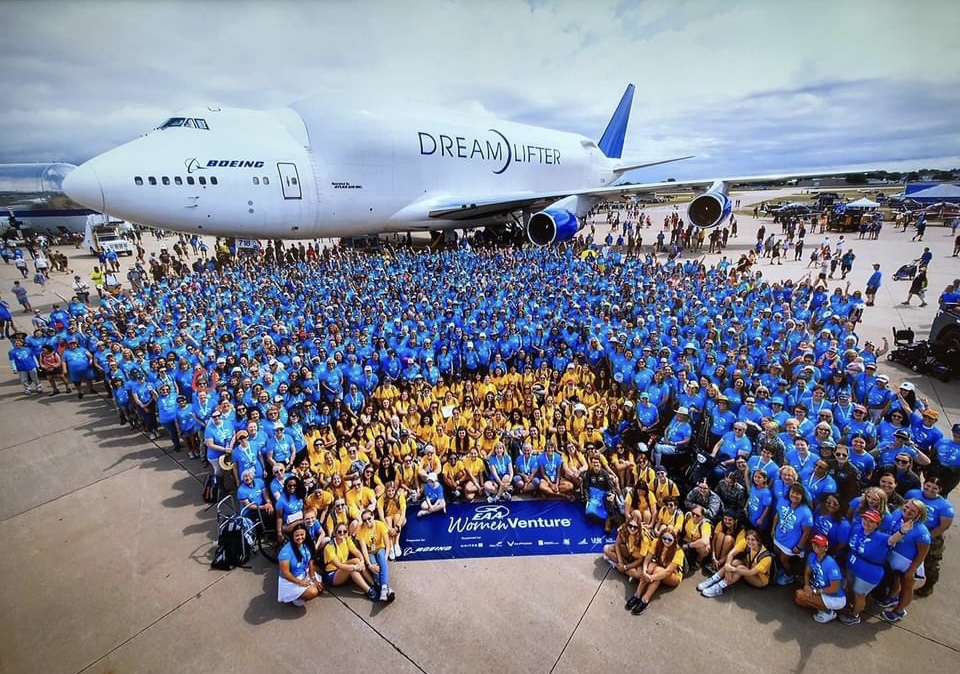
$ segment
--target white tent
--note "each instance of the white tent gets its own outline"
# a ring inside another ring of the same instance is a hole
[[[862,209],[877,208],[880,204],[867,198],[862,198],[855,201],[847,204],[847,208]]]
[[[906,198],[914,200],[921,203],[948,202],[960,202],[960,186],[951,184],[941,184],[924,189],[906,195]]]

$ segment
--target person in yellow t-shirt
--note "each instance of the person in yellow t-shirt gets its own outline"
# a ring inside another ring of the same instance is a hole
[[[493,427],[488,425],[483,431],[481,436],[477,441],[474,448],[478,451],[480,458],[486,458],[492,454],[494,448],[499,441],[499,437],[496,431]]]
[[[769,584],[774,555],[762,545],[760,534],[754,530],[747,530],[742,544],[738,544],[729,552],[723,565],[716,573],[698,585],[697,589],[706,597],[716,597],[722,594],[724,589],[742,580],[753,587],[762,588]]]
[[[705,510],[697,504],[687,515],[680,536],[682,547],[687,556],[687,560],[691,570],[696,570],[703,561],[707,558],[711,551],[712,526],[705,516]]]
[[[355,512],[351,513],[347,506],[345,499],[341,497],[337,497],[334,502],[332,509],[328,510],[328,514],[323,523],[323,526],[328,536],[332,538],[337,527],[343,525],[347,527],[348,531],[356,529],[355,523],[359,520],[360,512]]]
[[[627,602],[625,608],[629,609],[633,615],[640,615],[647,609],[653,596],[662,584],[672,587],[678,586],[683,578],[684,553],[678,544],[676,531],[666,527],[660,534],[649,550],[644,561],[644,570],[638,579],[638,586],[634,594]]]
[[[625,443],[619,443],[609,457],[609,463],[612,470],[616,474],[622,488],[626,490],[632,487],[635,479],[636,462],[633,454]]]
[[[679,499],[680,495],[679,489],[675,482],[669,478],[665,467],[661,466],[655,470],[655,478],[649,485],[652,491],[659,502],[663,502],[667,497]]]
[[[463,466],[462,462],[457,454],[452,451],[446,455],[447,460],[443,465],[440,477],[446,496],[451,500],[459,499],[463,493],[464,486],[469,479]]]
[[[367,570],[362,554],[348,535],[348,528],[346,524],[340,522],[334,530],[332,540],[323,548],[324,566],[324,583],[330,587],[341,586],[351,581],[367,594],[368,598],[375,601],[379,598],[377,592],[372,588],[373,579]]]
[[[364,511],[375,512],[377,500],[373,489],[363,486],[362,479],[358,477],[350,481],[351,489],[347,490],[345,499],[350,510],[360,513]]]
[[[396,469],[398,477],[398,486],[405,491],[408,500],[417,500],[419,497],[419,487],[417,473],[417,466],[413,455],[406,455],[402,461],[396,464]]]
[[[425,484],[427,475],[431,473],[439,473],[442,468],[442,463],[437,456],[436,450],[433,445],[427,444],[424,448],[424,453],[417,464],[418,482],[418,487],[422,488],[422,485]]]
[[[579,491],[582,485],[582,477],[588,468],[587,458],[579,448],[572,440],[566,443],[562,457],[561,471],[564,478],[574,485],[575,489]]]
[[[362,521],[357,531],[356,535],[366,570],[375,578],[375,584],[380,586],[379,598],[381,602],[391,603],[395,598],[395,594],[389,586],[389,573],[387,553],[389,536],[386,525],[381,521],[375,519],[372,512],[367,511],[362,514]]]
[[[386,483],[384,493],[378,498],[377,511],[379,519],[383,521],[387,527],[389,538],[387,551],[388,559],[392,561],[403,554],[400,544],[401,532],[407,521],[405,513],[407,508],[406,497],[403,490],[399,489],[397,484],[393,481]]]
[[[657,517],[656,524],[654,528],[657,535],[666,528],[671,528],[677,532],[682,528],[684,520],[684,514],[678,505],[678,499],[675,497],[668,497],[661,502]]]
[[[638,452],[635,456],[636,465],[634,482],[642,481],[648,484],[652,483],[656,477],[656,473],[654,468],[650,464],[648,456],[642,452]]]
[[[482,485],[486,469],[486,465],[484,461],[480,456],[476,446],[470,450],[466,458],[462,462],[464,472],[465,471],[467,478],[463,484],[463,494],[465,499],[469,502],[473,501],[482,491]]]
[[[616,570],[634,579],[641,577],[645,558],[649,551],[653,538],[649,529],[635,518],[631,518],[618,528],[616,541],[603,547],[603,555],[608,562]]]
[[[631,489],[627,490],[625,498],[625,513],[629,513],[631,517],[640,521],[647,526],[652,526],[656,520],[657,508],[657,502],[655,497],[650,490],[646,482],[638,481]]]
[[[339,461],[336,459],[332,450],[325,450],[323,454],[323,459],[316,470],[318,477],[319,483],[324,486],[329,486],[334,474],[338,474],[343,476],[342,467]]]
[[[604,443],[603,435],[594,425],[592,421],[588,419],[585,423],[584,431],[580,433],[578,440],[578,444],[582,447],[588,444],[593,444],[599,447],[603,447]]]
[[[715,572],[722,567],[730,551],[739,544],[741,550],[743,550],[745,531],[739,522],[735,512],[731,511],[726,511],[715,528],[711,544],[711,553],[706,567],[708,571]]]

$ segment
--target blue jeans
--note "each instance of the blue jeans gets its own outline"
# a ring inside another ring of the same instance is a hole
[[[375,561],[379,568],[379,573],[376,581],[382,586],[389,586],[388,570],[387,563],[387,553],[385,549],[381,549],[375,553],[370,555],[371,561]]]
[[[675,446],[662,443],[658,443],[653,447],[654,463],[657,468],[661,465],[662,455],[675,455],[681,451]]]

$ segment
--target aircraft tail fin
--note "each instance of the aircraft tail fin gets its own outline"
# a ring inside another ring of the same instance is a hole
[[[629,119],[635,87],[629,83],[616,109],[599,141],[598,146],[607,158],[621,159],[625,135]]]

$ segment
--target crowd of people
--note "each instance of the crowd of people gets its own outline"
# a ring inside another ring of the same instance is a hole
[[[521,496],[589,501],[599,488],[606,528],[617,536],[603,556],[639,584],[626,608],[642,614],[659,586],[676,586],[700,565],[709,573],[697,589],[712,597],[741,580],[752,586],[797,584],[796,604],[817,610],[816,620],[856,624],[872,591],[888,621],[903,620],[918,576],[926,579],[918,594],[933,592],[953,511],[945,497],[960,480],[960,424],[946,438],[936,425],[938,413],[906,383],[892,387],[875,362],[886,349],[856,331],[865,303],[860,290],[830,289],[826,273],[775,283],[748,264],[620,255],[614,248],[583,256],[575,248],[426,251],[394,249],[368,254],[325,248],[292,255],[277,243],[270,261],[255,253],[228,265],[184,265],[139,279],[136,292],[105,293],[94,307],[76,297],[64,308],[56,305],[31,334],[17,334],[9,357],[27,392],[40,389],[38,373],[82,397],[101,380],[115,402],[119,420],[158,438],[161,431],[190,458],[207,461],[213,474],[227,485],[234,474],[238,500],[288,541],[280,556],[279,601],[299,604],[317,597],[324,587],[354,584],[375,601],[393,601],[387,563],[403,555],[400,543],[408,512],[430,517],[454,500],[495,502]],[[709,470],[688,474],[686,466],[699,449]]]

